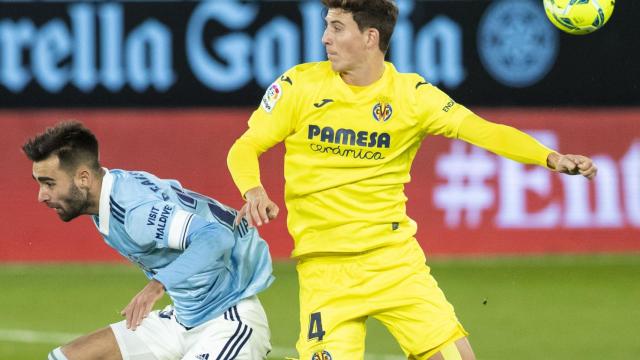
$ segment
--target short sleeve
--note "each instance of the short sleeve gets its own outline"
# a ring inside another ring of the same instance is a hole
[[[127,213],[125,227],[127,232],[134,242],[143,247],[169,248],[179,250],[184,250],[187,246],[188,230],[196,215],[183,210],[176,205],[169,202],[159,201],[151,201],[136,207]]]

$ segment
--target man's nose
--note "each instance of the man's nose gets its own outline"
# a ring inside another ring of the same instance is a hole
[[[322,42],[324,46],[329,45],[330,41],[329,37],[328,32],[329,31],[325,30],[322,37]]]
[[[47,191],[44,187],[42,187],[39,189],[38,196],[38,201],[41,202],[49,201],[50,197]]]

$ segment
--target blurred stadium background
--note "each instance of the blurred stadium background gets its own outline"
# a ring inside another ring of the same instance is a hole
[[[579,37],[560,33],[546,20],[541,0],[459,1],[399,1],[400,17],[388,57],[399,70],[417,72],[484,117],[526,130],[557,150],[592,155],[601,170],[593,183],[576,177],[562,177],[541,169],[523,166],[455,141],[428,137],[414,163],[411,182],[407,187],[409,213],[419,224],[418,238],[428,255],[434,273],[469,331],[478,359],[637,359],[640,352],[640,123],[640,45],[637,22],[640,15],[640,1],[618,1],[611,21],[595,34]],[[36,201],[36,187],[31,178],[31,166],[19,149],[25,139],[62,119],[80,119],[95,131],[101,142],[103,164],[109,168],[144,169],[166,178],[179,178],[184,185],[239,208],[241,199],[226,170],[226,154],[267,87],[281,72],[298,63],[325,59],[320,39],[323,29],[320,1],[220,1],[198,2],[157,1],[91,2],[51,1],[1,1],[0,10],[0,189],[3,205],[0,211],[0,310],[0,359],[43,359],[50,349],[79,335],[119,320],[118,312],[146,282],[141,272],[124,262],[104,244],[88,218],[65,224]],[[285,212],[280,220],[261,230],[276,260],[276,283],[262,297],[273,327],[274,360],[293,355],[297,331],[297,282],[293,263],[287,258],[293,244],[285,229]],[[401,359],[401,352],[385,329],[371,321],[367,341],[367,359]],[[283,204],[282,146],[262,156],[263,183],[279,203]]]

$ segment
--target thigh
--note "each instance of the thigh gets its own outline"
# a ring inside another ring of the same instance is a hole
[[[122,354],[123,360],[171,360],[180,359],[184,351],[183,337],[186,330],[180,325],[175,320],[172,307],[169,306],[162,311],[157,310],[152,312],[144,319],[139,327],[134,331],[126,328],[126,321],[122,321],[111,325],[114,334]]]
[[[271,350],[270,337],[270,331],[264,310],[257,297],[253,296],[240,302],[233,306],[220,316],[188,331],[187,340],[188,351],[182,359],[187,360],[223,359],[252,360],[266,359],[267,355]]]
[[[86,360],[98,359],[111,360],[118,360],[123,359],[127,360],[127,358],[122,356],[121,351],[120,352],[113,331],[108,327],[96,331],[90,334],[82,336],[66,345],[61,348],[62,353],[69,359]]]
[[[296,345],[299,355],[299,359],[310,360],[346,359],[355,360],[363,359],[364,353],[365,322],[368,311],[359,295],[359,266],[354,262],[347,262],[341,261],[333,262],[327,259],[307,261],[298,263],[298,273],[300,285],[300,334]]]
[[[423,251],[416,242],[412,242],[403,247],[395,249],[396,254],[390,258],[397,259],[402,259],[393,270],[388,270],[388,276],[394,280],[394,285],[389,287],[381,298],[382,303],[389,306],[372,315],[385,325],[400,345],[406,355],[413,355],[437,352],[437,348],[446,343],[466,336],[467,334],[457,319],[453,306],[449,303],[436,281],[431,275],[429,267],[425,265]]]
[[[364,341],[366,330],[364,317],[358,318],[345,317],[335,319],[330,316],[322,319],[319,315],[313,322],[311,332],[307,331],[302,331],[296,345],[299,357],[299,359],[312,360],[327,360],[338,359],[361,360],[364,358]],[[327,325],[321,325],[321,321]],[[320,312],[315,314],[322,315]]]

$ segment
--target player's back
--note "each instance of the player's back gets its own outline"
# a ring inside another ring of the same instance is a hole
[[[270,258],[267,245],[254,228],[249,228],[246,222],[234,226],[235,210],[215,200],[184,188],[175,180],[164,180],[146,172],[138,171],[110,170],[102,182],[111,182],[110,189],[103,188],[102,198],[109,204],[110,214],[109,231],[100,230],[108,244],[142,268],[150,279],[177,260],[197,235],[195,223],[205,224],[216,231],[206,233],[216,238],[208,253],[201,256],[210,256],[210,261],[199,271],[167,290],[174,303],[178,317],[185,325],[192,326],[217,316],[241,299],[254,295],[263,290],[272,282]],[[106,217],[101,213],[95,223],[101,229],[100,224]],[[108,199],[104,193],[108,190]]]

